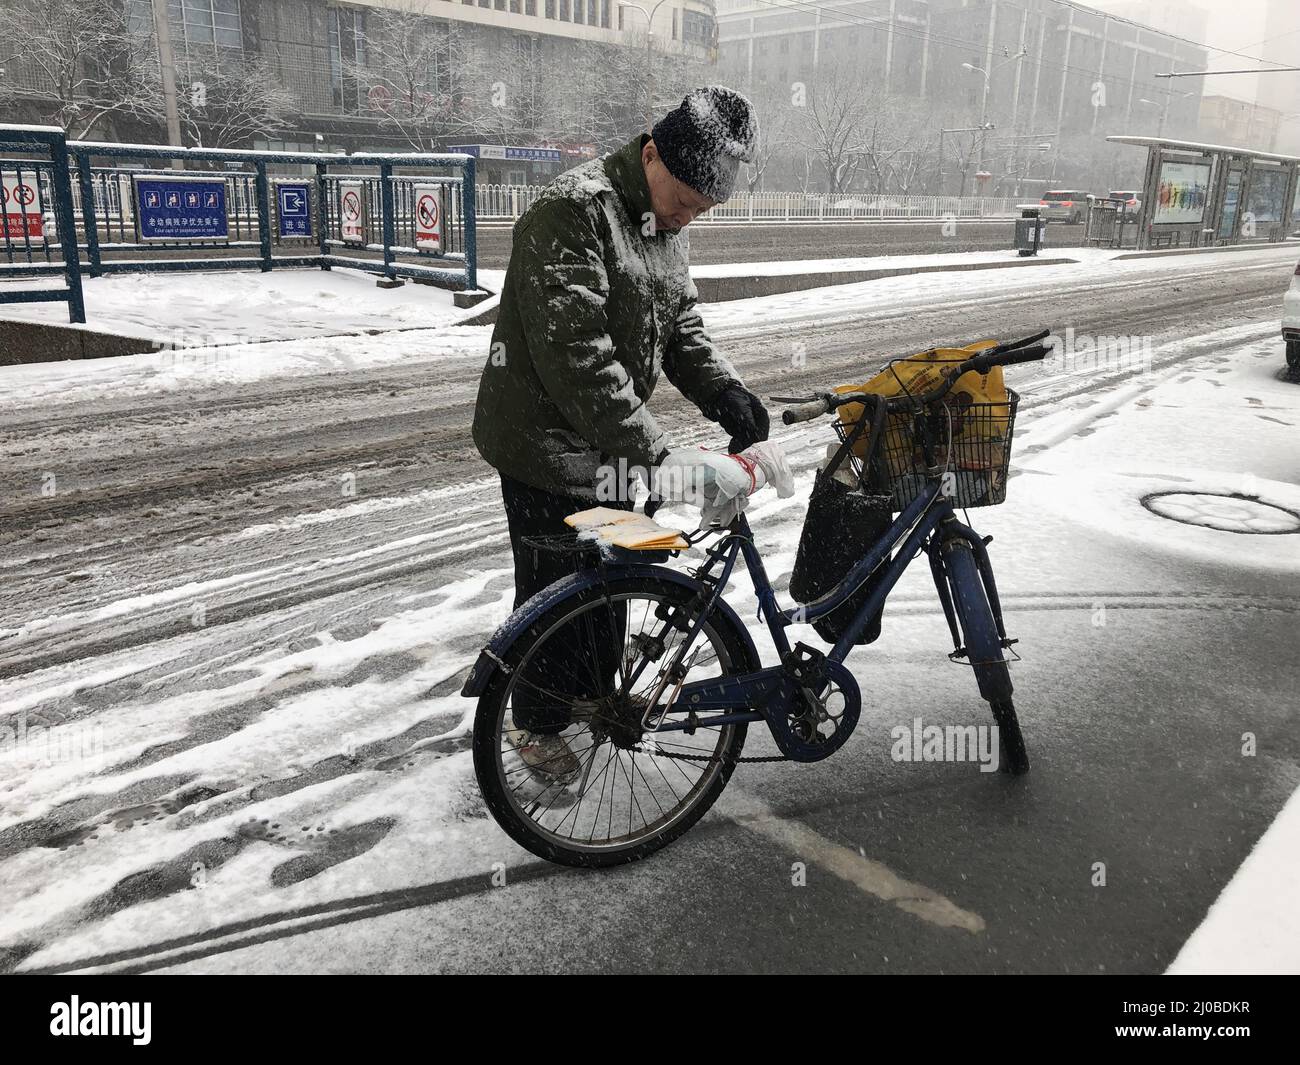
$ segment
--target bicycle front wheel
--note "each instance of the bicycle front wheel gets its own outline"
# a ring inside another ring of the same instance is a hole
[[[558,602],[503,654],[504,665],[481,696],[475,719],[473,751],[478,784],[495,819],[512,838],[536,855],[568,866],[605,867],[637,860],[677,839],[701,818],[723,790],[743,749],[747,725],[700,726],[694,731],[645,732],[641,721],[657,688],[670,693],[678,678],[665,679],[699,607],[693,588],[655,576],[620,578],[578,591]],[[685,657],[687,683],[758,668],[748,643],[729,618],[716,612],[707,618]]]

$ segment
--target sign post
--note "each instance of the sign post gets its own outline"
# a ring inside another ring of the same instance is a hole
[[[340,203],[340,239],[347,243],[365,243],[365,233],[363,183],[359,181],[339,181]]]
[[[440,186],[435,184],[418,184],[414,186],[415,204],[415,247],[421,250],[442,251],[441,228]]]

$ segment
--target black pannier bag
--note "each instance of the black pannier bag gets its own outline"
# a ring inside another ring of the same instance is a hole
[[[838,468],[848,460],[853,445],[873,420],[875,424],[866,454],[875,455],[882,419],[869,419],[867,408],[824,468],[816,475],[790,581],[790,593],[797,602],[807,605],[835,587],[893,524],[888,495],[869,494],[834,477]],[[850,627],[856,615],[877,586],[889,560],[888,554],[874,572],[840,607],[811,623],[816,633],[828,643],[835,643]],[[856,644],[873,643],[881,633],[881,612],[877,612],[857,638]]]

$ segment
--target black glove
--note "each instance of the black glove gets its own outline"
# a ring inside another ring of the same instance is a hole
[[[663,501],[657,495],[654,490],[654,470],[650,471],[651,480],[648,486],[649,492],[643,508],[644,514],[647,518],[652,517],[662,505]],[[668,448],[663,448],[653,461],[652,466],[657,467],[662,464],[670,452]]]
[[[729,447],[730,453],[739,453],[755,443],[767,439],[769,434],[769,416],[760,399],[738,382],[729,383],[702,411],[709,419],[717,422],[731,437]]]

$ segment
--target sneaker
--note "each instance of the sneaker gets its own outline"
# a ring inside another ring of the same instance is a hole
[[[511,739],[521,760],[529,769],[534,777],[552,786],[566,786],[577,779],[581,770],[581,764],[562,734],[537,734],[517,729]]]

